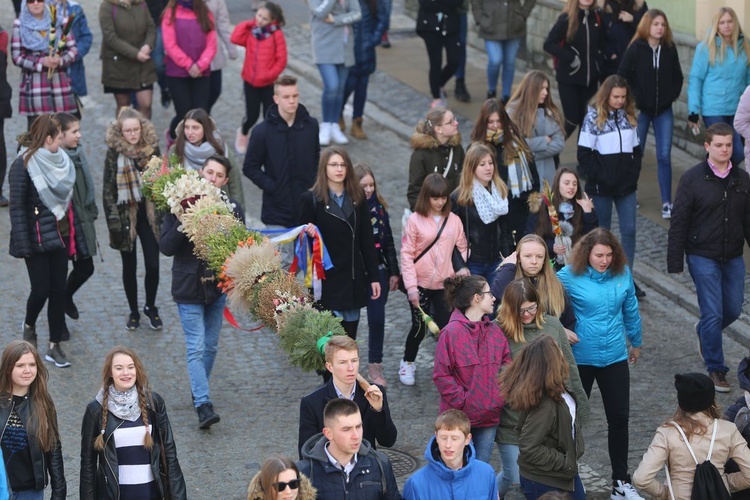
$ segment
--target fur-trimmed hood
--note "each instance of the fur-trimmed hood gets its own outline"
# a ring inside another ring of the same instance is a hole
[[[532,192],[529,196],[527,202],[530,213],[538,214],[544,201],[542,195],[537,192]]]
[[[247,492],[247,500],[264,500],[264,493],[261,487],[260,480],[261,473],[259,471],[250,481]],[[301,474],[300,475],[301,482],[298,495],[298,500],[315,500],[317,492],[307,477]]]
[[[132,146],[126,142],[122,134],[121,126],[117,120],[113,120],[108,126],[106,132],[105,141],[106,145],[119,153],[122,153],[134,150]],[[148,119],[141,118],[141,132],[142,138],[152,151],[143,151],[144,155],[150,156],[154,150],[158,150],[159,142],[155,127]]]
[[[437,139],[431,135],[418,132],[415,132],[411,138],[411,147],[414,149],[436,149],[441,146],[441,145]],[[458,133],[451,137],[445,145],[453,147],[456,146],[461,146],[461,137],[460,133]]]

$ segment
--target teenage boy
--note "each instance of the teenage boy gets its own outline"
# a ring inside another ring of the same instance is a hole
[[[495,473],[490,465],[475,458],[475,451],[471,441],[471,425],[467,416],[461,410],[451,409],[439,415],[435,423],[435,434],[428,443],[424,456],[428,463],[409,478],[404,485],[404,500],[419,500],[456,498],[497,500],[498,494]]]
[[[310,438],[304,445],[302,451],[302,458],[297,464],[300,472],[310,479],[317,492],[317,500],[368,500],[372,499],[401,500],[391,463],[386,455],[371,448],[369,442],[363,438],[362,416],[356,403],[347,399],[338,398],[329,402],[324,409],[324,417],[325,425],[322,432]]]
[[[174,257],[172,268],[172,295],[177,307],[185,337],[188,372],[193,400],[198,416],[200,429],[207,429],[220,421],[219,415],[214,412],[209,393],[209,379],[217,352],[226,297],[218,288],[218,279],[193,252],[194,246],[183,232],[178,229],[181,223],[175,215],[170,213],[165,216],[159,242],[161,252],[165,255]],[[231,164],[228,159],[222,156],[212,156],[206,160],[203,167],[199,172],[201,176],[216,187],[221,188],[227,184]],[[244,222],[244,215],[241,211],[239,203],[233,201],[235,208],[235,216]]]

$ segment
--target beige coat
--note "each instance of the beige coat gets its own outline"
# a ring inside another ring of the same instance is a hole
[[[656,499],[670,499],[668,486],[656,480],[656,475],[663,470],[665,463],[668,463],[675,500],[690,499],[696,464],[676,428],[671,425],[662,425],[657,430],[654,438],[633,476],[633,483],[635,487]],[[731,492],[750,488],[750,448],[733,423],[722,420],[717,420],[718,427],[711,460],[723,477],[725,484]],[[707,434],[690,436],[690,444],[700,463],[707,458],[713,426],[709,425]],[[724,474],[724,465],[729,458],[734,458],[741,472]],[[697,414],[706,424],[710,424],[710,417],[704,413]]]

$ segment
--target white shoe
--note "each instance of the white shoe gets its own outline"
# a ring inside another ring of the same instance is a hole
[[[411,386],[415,384],[415,372],[416,368],[412,362],[407,362],[403,360],[400,362],[399,377],[402,384],[406,385]]]
[[[334,123],[329,124],[330,128],[331,137],[335,143],[340,145],[344,145],[349,143],[349,141],[345,134],[341,130],[338,124]]]
[[[613,486],[611,496],[611,500],[645,500],[638,493],[636,489],[629,483],[617,480],[617,486]]]
[[[249,133],[242,135],[242,128],[240,127],[236,129],[235,142],[235,149],[238,155],[243,155],[246,153],[248,145],[249,139]]]
[[[331,141],[331,125],[333,124],[322,122],[324,123],[320,123],[319,136],[319,144],[322,146],[329,146]]]

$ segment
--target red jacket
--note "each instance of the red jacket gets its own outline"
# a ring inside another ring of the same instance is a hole
[[[501,411],[504,404],[497,378],[500,368],[512,361],[507,340],[500,327],[486,317],[478,322],[472,322],[458,310],[454,310],[448,323],[442,330],[437,343],[434,365],[433,380],[440,395],[440,414],[448,409],[458,409],[463,411],[469,419],[472,427],[491,427],[499,424]]]
[[[285,68],[287,64],[287,51],[285,38],[281,29],[277,29],[267,38],[260,40],[252,34],[252,30],[256,25],[256,20],[243,21],[235,27],[230,39],[232,43],[245,47],[246,53],[242,73],[243,80],[254,87],[258,88],[270,85],[275,81]]]

